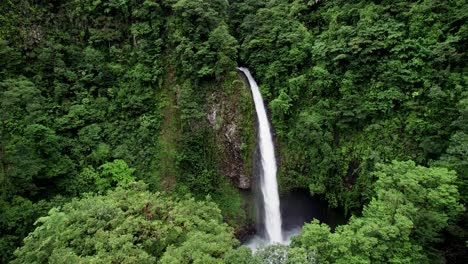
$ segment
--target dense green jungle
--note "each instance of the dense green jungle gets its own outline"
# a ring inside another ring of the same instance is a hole
[[[468,175],[468,22],[468,2],[462,0],[59,0],[1,0],[0,7],[0,263],[8,263],[326,263],[468,263],[468,215],[466,211]],[[259,85],[270,115],[277,150],[279,191],[284,194],[301,188],[349,217],[346,224],[333,229],[317,220],[305,224],[301,232],[289,245],[273,244],[253,252],[239,242],[254,225],[253,191],[256,141],[256,118],[250,88],[236,68],[240,65],[250,68]]]

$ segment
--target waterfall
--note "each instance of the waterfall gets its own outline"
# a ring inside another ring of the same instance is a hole
[[[276,175],[277,169],[272,136],[266,111],[260,91],[256,82],[247,68],[237,68],[245,74],[249,82],[253,97],[257,114],[259,130],[259,144],[261,160],[261,170],[260,185],[262,194],[265,213],[264,218],[266,234],[267,235],[266,240],[270,243],[279,243],[283,242],[282,233],[282,227],[280,209],[280,205]]]

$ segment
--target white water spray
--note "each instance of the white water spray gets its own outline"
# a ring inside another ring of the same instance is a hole
[[[253,96],[259,124],[259,141],[261,161],[261,171],[262,175],[261,180],[261,189],[265,211],[265,227],[268,243],[279,243],[283,242],[281,223],[280,205],[276,175],[277,169],[273,142],[268,119],[262,97],[256,82],[247,68],[240,67],[238,69],[244,73],[248,79]]]

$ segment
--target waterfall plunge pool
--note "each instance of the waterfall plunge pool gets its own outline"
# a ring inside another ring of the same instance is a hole
[[[336,226],[346,224],[347,219],[344,215],[343,211],[339,209],[329,208],[327,202],[315,197],[311,197],[308,190],[304,189],[296,189],[280,196],[281,203],[280,204],[281,208],[283,243],[285,244],[289,244],[292,236],[298,235],[305,223],[310,223],[314,218],[319,220],[322,223],[328,224],[333,231]],[[255,252],[257,248],[270,244],[265,241],[262,229],[258,230],[257,234],[255,234],[246,239],[243,245],[247,246]],[[256,224],[261,227],[261,222]]]

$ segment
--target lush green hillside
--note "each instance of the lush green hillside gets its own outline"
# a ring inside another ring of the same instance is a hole
[[[467,76],[465,44],[467,39],[466,16],[467,5],[462,1],[316,1],[294,1],[290,4],[273,1],[253,14],[245,17],[239,29],[240,52],[241,60],[255,70],[265,95],[269,98],[273,121],[282,152],[281,177],[284,188],[308,184],[313,193],[326,194],[331,204],[342,204],[349,210],[359,209],[364,201],[355,196],[365,192],[372,181],[369,176],[376,162],[388,162],[393,159],[412,160],[423,165],[431,165],[441,159],[466,176],[466,152],[456,147],[463,144],[466,150],[466,88]]]
[[[161,261],[167,263],[188,261],[183,252],[193,250],[201,263],[262,263],[275,256],[275,263],[301,263],[314,260],[318,263],[337,263],[438,262],[463,263],[466,252],[466,213],[468,166],[468,77],[466,48],[468,34],[466,1],[423,0],[419,1],[263,0],[159,0],[72,0],[66,1],[6,0],[0,2],[0,263],[16,258],[15,263],[84,261],[121,262]],[[312,194],[325,198],[331,207],[341,207],[352,219],[332,235],[327,226],[312,222],[292,245],[266,248],[254,256],[245,248],[231,249],[239,243],[232,238],[234,233],[240,235],[252,222],[251,201],[239,190],[251,188],[255,142],[255,114],[249,90],[235,68],[238,64],[249,67],[256,77],[270,111],[278,150],[280,190],[285,193],[294,188],[308,188]],[[213,218],[223,233],[215,238],[206,230],[185,234],[153,233],[176,224],[165,213],[187,204],[200,207],[203,221]],[[60,237],[66,221],[80,222],[94,211],[115,213],[117,222],[93,238],[99,228],[92,218],[87,222],[95,233],[87,233],[78,227],[67,237]],[[144,218],[146,199],[165,208],[155,220]],[[106,236],[123,235],[126,247],[101,247]],[[136,201],[133,209],[118,201],[126,192]],[[203,242],[212,238],[221,240],[219,247]],[[156,239],[152,245],[143,245],[142,238]],[[222,224],[216,205],[229,228]],[[88,240],[85,249],[78,246]]]

